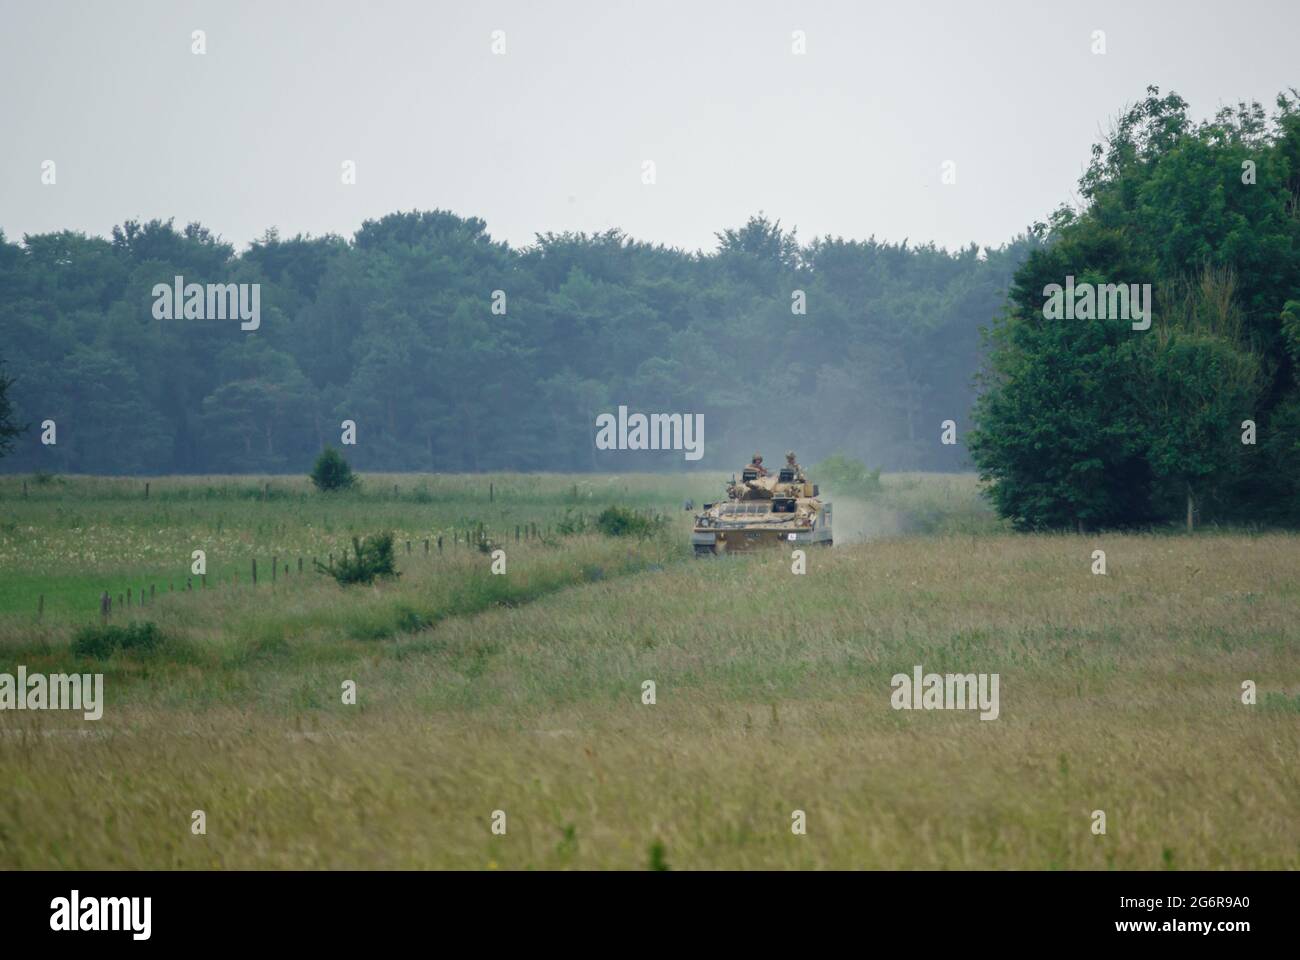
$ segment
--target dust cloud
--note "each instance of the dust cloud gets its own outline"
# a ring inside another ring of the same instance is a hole
[[[827,491],[826,499],[832,503],[832,526],[834,542],[838,546],[905,535],[913,531],[915,524],[907,514],[899,510],[878,503],[852,498],[835,496],[833,491]]]

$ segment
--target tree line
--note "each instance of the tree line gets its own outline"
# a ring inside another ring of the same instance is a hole
[[[0,320],[13,420],[34,426],[16,440],[4,469],[113,474],[305,472],[324,445],[340,445],[342,421],[354,422],[356,444],[340,447],[358,469],[404,471],[729,469],[763,449],[772,459],[793,446],[808,462],[836,451],[892,469],[956,469],[970,464],[962,448],[938,442],[943,420],[962,421],[972,404],[981,328],[1000,306],[1013,272],[1036,242],[1028,235],[989,251],[824,237],[803,245],[794,232],[761,215],[718,233],[716,250],[694,253],[637,241],[616,230],[597,234],[547,233],[520,250],[492,239],[483,221],[442,211],[413,211],[366,221],[351,238],[265,235],[241,253],[199,224],[126,221],[104,238],[67,231],[0,240]],[[595,418],[622,405],[633,411],[704,415],[704,458],[688,463],[679,452],[597,450]],[[188,284],[260,283],[260,321],[252,333],[225,319],[158,318],[153,289],[180,276]],[[42,443],[39,424],[55,421],[54,444]]]
[[[241,253],[199,224],[126,221],[104,239],[68,231],[0,240],[0,449],[5,469],[106,473],[303,472],[350,420],[357,442],[342,449],[359,469],[457,471],[733,468],[757,449],[776,457],[792,446],[807,463],[837,453],[892,470],[980,469],[997,510],[1022,529],[1082,529],[1215,519],[1271,523],[1300,521],[1300,108],[1295,90],[1278,96],[1275,111],[1244,102],[1197,123],[1180,97],[1150,88],[1096,147],[1080,184],[1080,199],[999,248],[943,248],[825,236],[807,243],[762,213],[718,234],[715,250],[692,252],[637,241],[620,232],[543,234],[521,249],[492,239],[483,221],[443,211],[399,212],[365,222],[351,238],[265,235]],[[595,418],[619,409],[704,416],[705,457],[692,463],[675,451],[597,450]],[[260,284],[260,322],[159,318],[152,291],[176,277],[192,284]],[[48,421],[57,424],[57,443],[11,427]],[[1146,310],[1145,316],[1114,315],[1115,304]],[[1061,290],[1089,298],[1061,309]]]

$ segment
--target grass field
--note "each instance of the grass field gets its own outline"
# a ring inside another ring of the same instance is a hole
[[[1278,532],[1027,537],[1009,533],[982,507],[973,477],[892,476],[871,502],[836,501],[836,548],[809,553],[807,574],[794,576],[786,552],[698,562],[690,557],[683,500],[716,496],[717,476],[501,477],[367,476],[362,495],[324,500],[296,478],[153,478],[147,502],[141,480],[65,479],[0,478],[0,671],[103,672],[108,705],[100,722],[63,712],[0,712],[0,867],[717,868],[1300,868],[1300,538]],[[891,710],[891,677],[920,663],[925,671],[999,674],[1000,717],[987,723],[974,712]],[[399,580],[349,589],[296,566],[383,528],[398,532]],[[98,621],[97,596],[112,593],[115,623],[155,622],[168,642],[152,650],[99,658],[72,653],[77,631]],[[615,503],[670,517],[663,534],[642,540],[558,532],[563,522]],[[186,582],[192,549],[207,550],[209,588],[159,594],[150,606],[116,609],[125,588]],[[507,573],[491,575],[489,555],[458,541],[481,523],[507,553]],[[252,558],[268,571],[272,555],[291,572],[249,584]],[[514,526],[536,523],[543,536],[515,542]],[[1106,550],[1107,575],[1091,574],[1093,550]],[[205,811],[207,835],[191,833],[191,813]],[[807,835],[791,833],[793,811],[805,812]],[[357,705],[342,703],[343,682],[356,683]],[[1257,703],[1242,704],[1245,680],[1258,685]],[[506,834],[492,834],[493,811],[505,812]],[[1096,810],[1106,812],[1106,834],[1092,832]],[[655,682],[655,704],[641,702],[644,682]]]

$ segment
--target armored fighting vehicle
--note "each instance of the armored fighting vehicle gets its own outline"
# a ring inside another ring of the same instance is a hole
[[[696,556],[741,552],[767,546],[833,545],[831,504],[820,499],[818,486],[809,482],[791,454],[786,463],[774,476],[762,469],[761,458],[743,470],[739,482],[733,477],[727,485],[727,499],[705,505],[703,511],[695,517],[692,539]]]

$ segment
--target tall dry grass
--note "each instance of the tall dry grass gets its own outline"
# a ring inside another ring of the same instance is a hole
[[[286,642],[196,665],[153,663],[121,678],[99,725],[50,714],[4,714],[0,745],[0,865],[11,867],[279,867],[644,868],[656,843],[672,868],[1294,868],[1300,865],[1300,540],[1291,536],[978,536],[882,539],[810,554],[808,574],[795,577],[784,554],[701,562],[650,561],[655,567],[540,594],[528,604],[442,618],[435,627],[367,641],[330,626],[341,607]],[[890,710],[890,677],[920,664],[931,672],[999,673],[1001,718],[987,723],[973,713]],[[229,642],[219,624],[261,617],[236,605],[212,611],[193,640],[201,650]],[[208,813],[208,836],[190,835],[192,810]],[[356,681],[359,705],[341,704],[342,681]],[[1095,548],[1107,551],[1108,575],[1090,573]],[[793,810],[807,813],[808,835],[790,833]],[[489,832],[492,811],[506,811],[506,836]],[[287,598],[266,623],[298,616]],[[1241,703],[1245,680],[1258,684],[1258,703]],[[1094,810],[1106,811],[1106,835],[1091,832]],[[643,681],[655,681],[657,703],[641,703]],[[437,583],[412,577],[413,599]],[[572,547],[587,557],[604,546],[596,541]]]

